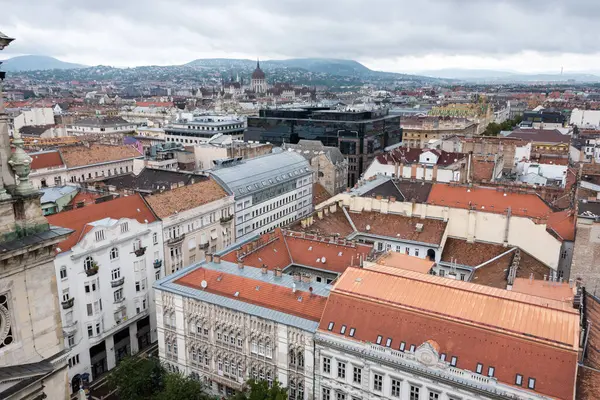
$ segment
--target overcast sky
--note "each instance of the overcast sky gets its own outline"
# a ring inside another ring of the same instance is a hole
[[[529,72],[559,72],[562,65],[566,72],[600,70],[600,31],[596,25],[600,14],[600,0],[297,0],[0,0],[0,31],[17,39],[0,54],[0,59],[23,54],[41,54],[54,56],[62,60],[90,65],[101,64],[119,66],[182,64],[197,58],[221,57],[274,59],[300,57],[331,57],[355,59],[374,69],[401,72],[408,72],[447,68],[495,69]]]

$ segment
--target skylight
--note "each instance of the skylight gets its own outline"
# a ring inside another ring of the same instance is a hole
[[[340,332],[341,334],[345,334],[346,330],[346,325],[342,325]]]
[[[332,321],[331,321],[328,326],[328,330],[331,331],[332,331],[334,326],[334,322]]]
[[[354,337],[355,333],[355,328],[350,328],[349,335],[350,337]]]

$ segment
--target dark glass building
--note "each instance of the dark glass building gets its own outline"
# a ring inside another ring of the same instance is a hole
[[[381,153],[385,147],[401,142],[402,136],[400,125],[400,117],[396,115],[390,115],[385,111],[344,112],[322,108],[303,108],[299,109],[261,109],[258,117],[248,117],[247,128],[244,135],[244,141],[269,142],[276,146],[285,143],[297,144],[300,139],[311,140],[320,140],[325,146],[337,146],[348,160],[349,165],[348,180],[350,186],[354,185],[360,176],[377,154]]]

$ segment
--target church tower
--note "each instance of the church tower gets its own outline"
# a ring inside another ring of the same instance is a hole
[[[259,61],[257,58],[257,63],[256,68],[252,74],[251,81],[251,88],[255,93],[260,94],[265,94],[267,90],[267,85],[266,78],[265,74],[260,67]]]
[[[19,132],[15,132],[11,148],[8,126],[8,119],[4,109],[3,96],[1,84],[5,74],[0,71],[0,273],[0,399],[68,399],[67,361],[70,355],[65,346],[59,307],[72,307],[67,294],[61,294],[63,303],[59,304],[54,263],[57,244],[71,234],[71,230],[49,225],[42,213],[40,202],[41,195],[29,181],[31,158],[23,149],[23,143]],[[0,51],[13,40],[0,32]]]

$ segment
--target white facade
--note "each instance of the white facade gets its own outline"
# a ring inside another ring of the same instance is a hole
[[[116,175],[131,173],[134,171],[134,162],[136,158],[127,159],[112,161],[101,163],[68,168],[67,168],[66,173],[65,182],[78,183],[88,180]],[[139,159],[143,160],[143,156],[140,155]]]
[[[160,221],[144,224],[134,219],[116,219],[106,218],[86,225],[91,228],[79,242],[68,251],[58,254],[54,262],[59,296],[62,305],[61,316],[65,342],[70,349],[69,379],[74,390],[82,374],[88,373],[91,381],[98,375],[113,368],[118,360],[126,355],[137,353],[140,349],[156,340],[156,314],[154,308],[154,293],[151,288],[155,280],[161,277],[160,263],[163,258],[162,230]],[[149,322],[138,330],[138,323]]]
[[[525,175],[534,174],[551,181],[560,182],[561,187],[565,187],[568,167],[568,165],[544,164],[528,161],[524,161],[517,164],[516,171],[519,175]]]
[[[594,129],[600,127],[600,110],[581,110],[576,108],[571,111],[570,124],[582,128]]]
[[[22,110],[20,114],[14,118],[13,125],[14,131],[17,132],[24,126],[30,126],[51,125],[55,124],[54,114],[53,109],[48,107],[49,108],[34,108],[26,110]]]
[[[368,179],[375,176],[380,175],[409,179],[414,179],[430,181],[434,180],[438,182],[448,183],[451,182],[461,182],[461,165],[457,164],[447,167],[440,167],[436,165],[429,165],[424,163],[413,165],[406,165],[398,166],[391,164],[381,164],[376,156],[364,173],[364,179]]]
[[[165,273],[170,274],[184,267],[204,259],[207,253],[215,253],[234,243],[233,218],[234,208],[232,195],[219,200],[163,218],[163,228],[165,259]]]
[[[325,400],[383,399],[398,400],[461,400],[474,398],[483,399],[513,398],[518,399],[550,399],[544,396],[501,383],[496,379],[487,375],[494,372],[486,370],[479,373],[452,366],[452,359],[441,360],[437,350],[427,342],[417,345],[406,344],[404,352],[373,343],[365,343],[318,331],[315,340],[316,369],[315,378],[315,397]]]
[[[76,122],[71,125],[67,125],[66,130],[68,136],[78,136],[90,134],[106,134],[111,133],[122,134],[127,133],[134,132],[136,128],[136,124],[127,122],[122,124],[104,125],[91,125],[85,124],[78,125]]]
[[[240,117],[233,115],[207,115],[203,116],[192,116],[188,118],[180,118],[165,128],[165,141],[170,142],[181,143],[185,145],[189,145],[205,143],[212,137],[217,134],[221,134],[230,136],[234,139],[243,140],[244,131],[247,125],[245,118]]]

